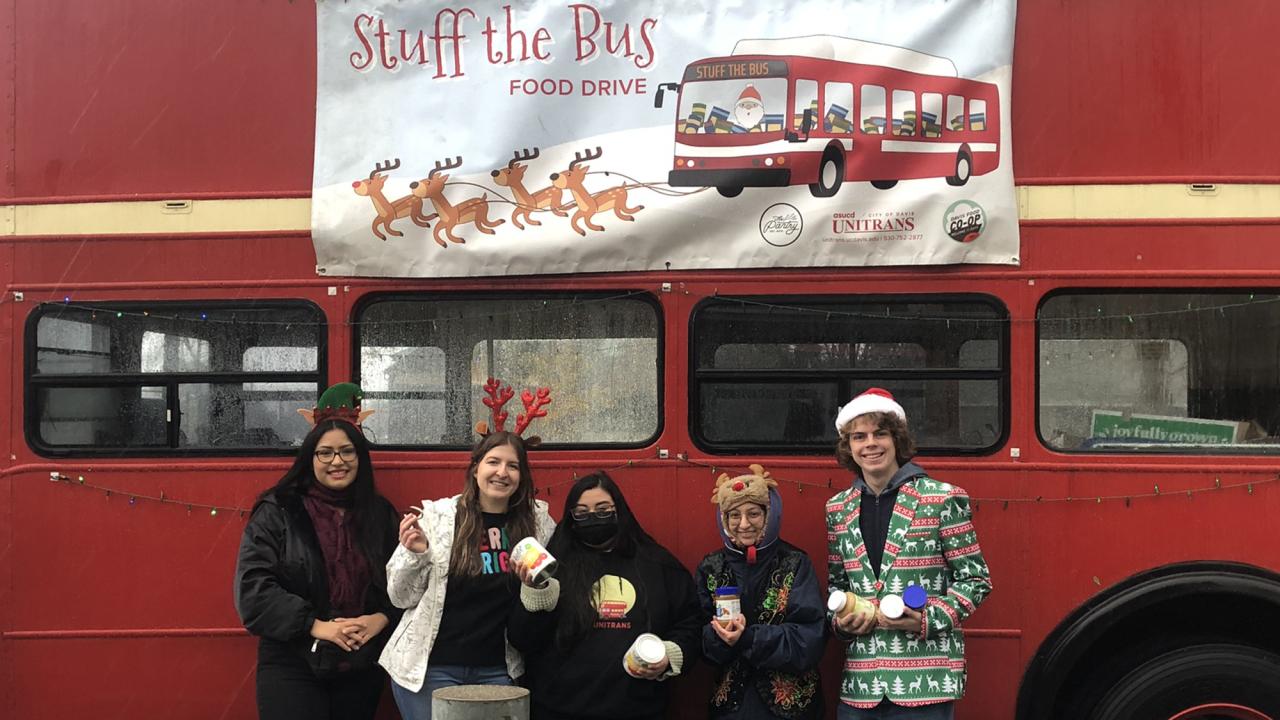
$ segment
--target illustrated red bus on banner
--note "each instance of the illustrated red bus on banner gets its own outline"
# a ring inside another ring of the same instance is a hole
[[[679,90],[673,169],[669,173],[670,186],[714,186],[724,197],[736,197],[744,187],[773,187],[808,184],[814,197],[832,197],[845,181],[868,181],[878,189],[889,189],[902,179],[945,178],[949,185],[964,186],[971,176],[995,171],[1000,161],[999,93],[996,84],[961,78],[951,60],[900,47],[841,37],[820,35],[794,38],[740,40],[730,56],[700,60],[687,66],[682,82],[662,84],[655,98],[655,107],[662,107],[665,90]]]

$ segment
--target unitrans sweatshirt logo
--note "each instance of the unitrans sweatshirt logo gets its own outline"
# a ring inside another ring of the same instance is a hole
[[[968,243],[975,241],[985,230],[986,221],[984,209],[975,202],[967,200],[960,200],[950,205],[943,214],[944,230],[949,237],[957,242]]]
[[[768,207],[761,216],[759,226],[762,237],[768,244],[778,247],[785,247],[795,242],[799,237],[803,229],[803,221],[800,213],[796,207],[786,203],[777,203]]]

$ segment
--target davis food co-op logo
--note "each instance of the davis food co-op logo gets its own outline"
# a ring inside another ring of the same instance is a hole
[[[798,209],[788,203],[776,203],[765,209],[760,218],[759,227],[762,238],[769,244],[776,247],[784,247],[793,244],[800,236],[803,230],[803,220]]]
[[[978,239],[985,230],[986,222],[985,212],[982,207],[975,202],[968,200],[960,200],[950,205],[944,213],[943,218],[944,230],[949,237],[957,242],[970,243]]]

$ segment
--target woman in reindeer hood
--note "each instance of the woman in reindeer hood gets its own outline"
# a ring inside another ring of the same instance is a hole
[[[700,563],[694,576],[706,623],[702,631],[702,652],[718,672],[710,703],[712,718],[796,720],[821,717],[822,705],[817,666],[823,650],[824,608],[813,566],[804,552],[779,538],[783,507],[776,483],[761,465],[750,465],[750,473],[732,478],[722,473],[712,496],[717,524],[724,546],[708,554]],[[741,612],[734,617],[715,619],[716,593],[738,595]]]

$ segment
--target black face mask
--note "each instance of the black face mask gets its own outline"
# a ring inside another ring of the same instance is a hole
[[[600,518],[591,516],[584,519],[574,521],[574,532],[576,537],[584,543],[594,546],[601,546],[614,539],[618,532],[618,517],[614,515],[608,518]]]

